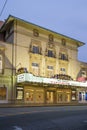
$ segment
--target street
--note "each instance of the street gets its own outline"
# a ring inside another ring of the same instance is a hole
[[[87,106],[60,106],[58,107],[30,107],[12,108],[0,108],[0,130],[87,130]]]

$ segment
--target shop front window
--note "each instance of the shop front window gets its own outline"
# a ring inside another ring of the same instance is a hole
[[[63,101],[63,97],[62,93],[58,93],[58,102],[62,102]]]
[[[33,102],[34,100],[34,98],[33,91],[27,91],[29,92],[25,92],[25,100],[29,102]]]
[[[16,98],[19,100],[23,99],[23,94],[24,96],[23,92],[23,90],[24,92],[23,87],[17,87],[16,92]]]
[[[2,87],[0,89],[0,100],[6,100],[6,98],[7,88],[5,87],[6,88]]]
[[[36,91],[36,102],[39,103],[43,103],[44,101],[44,97],[43,92],[39,91],[41,92]]]
[[[71,96],[72,101],[75,101],[76,99],[76,91],[72,90],[72,96],[71,94],[72,98]]]
[[[58,92],[57,96],[57,100],[58,104],[60,102],[70,102],[71,96],[70,97],[70,92],[65,92],[61,91],[63,92]]]

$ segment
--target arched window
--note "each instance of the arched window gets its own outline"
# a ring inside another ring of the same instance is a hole
[[[29,51],[36,54],[41,54],[42,47],[41,46],[41,42],[37,40],[32,39],[31,42],[31,44],[29,46]]]

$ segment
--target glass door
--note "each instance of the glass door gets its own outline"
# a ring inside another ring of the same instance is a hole
[[[54,92],[52,91],[47,91],[47,103],[53,103],[54,99]]]

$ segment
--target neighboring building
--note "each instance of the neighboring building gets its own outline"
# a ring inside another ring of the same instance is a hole
[[[87,67],[87,63],[79,62],[78,59],[78,47],[80,47],[84,45],[84,43],[66,36],[36,25],[25,21],[20,19],[13,16],[9,16],[7,20],[5,21],[0,30],[0,103],[15,103],[13,102],[21,103],[19,102],[26,103],[61,103],[82,102],[86,102],[87,100]]]

